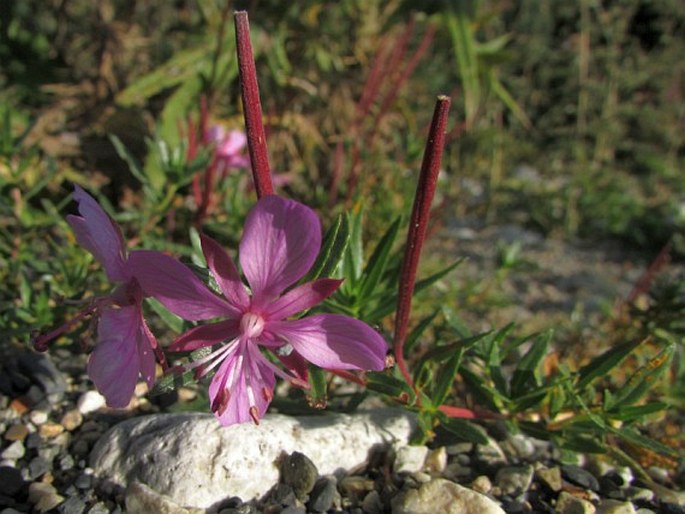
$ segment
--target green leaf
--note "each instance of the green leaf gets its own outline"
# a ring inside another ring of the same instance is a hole
[[[645,448],[656,453],[679,459],[681,457],[678,451],[657,441],[645,436],[641,434],[634,427],[626,426],[619,428],[610,428],[611,432],[628,442]]]
[[[672,359],[675,347],[673,344],[669,344],[660,352],[637,370],[620,390],[616,392],[613,399],[615,406],[632,405],[642,398],[648,391],[652,389],[659,378],[668,368]]]
[[[148,180],[140,165],[136,159],[128,150],[120,139],[115,135],[108,135],[110,141],[114,147],[119,157],[126,162],[132,175],[143,185],[148,185]]]
[[[307,276],[303,281],[307,282],[322,277],[327,277],[331,276],[339,265],[345,254],[350,238],[350,223],[347,214],[341,214],[336,219],[332,226],[329,228],[324,237],[321,250],[315,262]]]
[[[422,319],[410,333],[406,338],[404,346],[405,353],[411,352],[421,336],[429,326],[431,326],[433,322],[437,316],[440,312],[440,310],[436,310],[430,315]]]
[[[596,357],[589,363],[580,369],[578,373],[579,379],[577,383],[578,389],[582,389],[591,384],[594,380],[604,377],[614,368],[618,365],[632,352],[644,342],[642,341],[632,341],[621,344],[612,348],[600,355]]]
[[[664,402],[651,402],[646,404],[637,406],[625,406],[619,407],[607,412],[607,416],[613,419],[628,422],[638,420],[655,413],[667,410],[670,406]]]
[[[576,452],[583,453],[588,453],[601,454],[607,452],[607,448],[601,439],[591,435],[573,434],[568,434],[564,433],[562,437],[560,437],[559,444],[562,448]]]
[[[341,264],[342,266],[343,275],[346,279],[342,287],[346,291],[356,295],[358,291],[358,283],[361,277],[363,262],[362,221],[362,210],[360,208],[349,214],[349,226],[350,234],[347,247]]]
[[[552,334],[549,330],[544,336],[538,338],[531,346],[528,352],[522,357],[514,371],[511,382],[511,398],[515,399],[529,392],[534,388],[540,385],[539,372],[539,367],[547,353]]]
[[[442,413],[438,413],[438,418],[440,422],[440,426],[455,436],[459,441],[470,442],[476,444],[488,444],[488,438],[484,429],[478,425],[461,418],[450,418]]]
[[[444,365],[439,368],[436,375],[434,384],[430,396],[435,405],[442,405],[445,401],[450,392],[463,358],[466,349],[463,345],[460,349],[452,354]]]
[[[382,237],[369,260],[363,272],[361,286],[359,292],[359,299],[362,301],[370,296],[375,290],[386,268],[392,247],[396,239],[399,229],[401,220],[398,217],[391,225]]]
[[[383,372],[370,372],[366,374],[367,384],[367,389],[373,391],[395,398],[399,398],[405,396],[409,399],[409,403],[413,403],[415,396],[414,392],[411,388],[405,381],[387,373]]]

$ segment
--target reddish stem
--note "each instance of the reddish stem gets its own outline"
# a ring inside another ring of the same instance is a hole
[[[419,259],[429,220],[431,203],[435,192],[444,144],[450,101],[448,96],[438,96],[430,128],[425,150],[408,232],[400,278],[398,294],[398,302],[395,323],[394,346],[394,352],[398,367],[408,384],[415,387],[404,358],[403,349],[406,336]]]
[[[246,11],[239,11],[234,14],[235,20],[239,73],[246,129],[246,134],[256,190],[258,198],[267,195],[274,194],[267,149],[265,133],[262,118],[262,112],[255,64],[250,37],[248,15]]]
[[[40,335],[32,339],[32,344],[35,350],[39,352],[43,352],[47,351],[49,343],[70,330],[79,323],[86,317],[90,315],[97,310],[97,306],[96,302],[92,302],[88,307],[66,322],[61,326],[46,334]]]

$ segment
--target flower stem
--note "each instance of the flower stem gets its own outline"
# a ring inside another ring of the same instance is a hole
[[[450,103],[449,96],[438,96],[430,128],[415,196],[411,218],[408,231],[398,291],[398,302],[395,321],[394,344],[394,352],[397,365],[408,384],[414,387],[414,383],[408,370],[403,353],[403,349],[406,337],[418,265],[421,251],[426,235],[432,200],[435,192],[445,138],[445,131]]]
[[[274,194],[274,190],[271,176],[264,128],[262,120],[262,112],[255,64],[250,36],[248,15],[246,11],[239,11],[234,14],[236,34],[239,73],[248,145],[256,191],[258,197]]]

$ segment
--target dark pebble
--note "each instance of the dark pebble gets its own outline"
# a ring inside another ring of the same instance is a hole
[[[42,437],[36,432],[28,434],[28,435],[25,441],[25,447],[28,449],[35,449],[40,447],[43,441]]]
[[[577,466],[571,465],[563,465],[561,468],[563,478],[569,482],[581,487],[591,490],[595,492],[599,492],[600,488],[598,481],[591,473]]]
[[[282,514],[306,514],[307,512],[305,508],[306,507],[298,506],[288,506],[279,513]]]
[[[83,473],[77,477],[74,483],[75,487],[79,489],[86,490],[92,487],[93,480],[93,476],[89,474]]]
[[[60,457],[59,461],[59,465],[60,469],[64,471],[69,470],[74,468],[75,464],[74,458],[70,455],[69,454],[65,454]]]
[[[21,470],[7,466],[2,466],[0,469],[0,494],[10,496],[14,496],[21,490],[25,483],[22,477]]]
[[[42,388],[46,395],[54,395],[60,399],[66,390],[67,385],[63,375],[57,368],[52,361],[49,354],[23,353],[17,360],[17,370]]]
[[[39,456],[32,459],[29,464],[29,475],[31,480],[35,480],[41,477],[51,469],[51,465],[49,461],[44,458]]]
[[[299,452],[294,452],[284,458],[280,467],[280,474],[281,482],[291,486],[296,497],[301,500],[305,499],[307,495],[313,488],[318,476],[318,470],[312,461],[305,455]]]
[[[307,507],[310,511],[317,512],[325,512],[332,508],[337,492],[337,480],[333,477],[325,477],[318,480],[314,486],[310,494],[310,498],[307,503]]]
[[[83,514],[87,506],[83,500],[76,496],[72,496],[62,503],[57,509],[60,514]]]
[[[663,514],[685,514],[685,507],[676,504],[666,503],[661,503],[659,512]]]
[[[284,507],[295,505],[296,501],[296,497],[292,487],[289,485],[281,483],[277,483],[271,491],[269,497],[270,502],[277,505]]]
[[[619,484],[617,484],[615,480],[605,475],[598,479],[599,489],[602,495],[614,499],[620,499],[625,495]]]

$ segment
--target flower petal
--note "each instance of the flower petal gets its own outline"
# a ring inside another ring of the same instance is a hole
[[[303,284],[291,290],[269,305],[264,312],[266,319],[282,320],[312,307],[318,304],[335,292],[343,281],[338,279],[323,278]]]
[[[227,426],[233,424],[254,421],[250,411],[254,406],[258,420],[263,416],[270,403],[275,381],[275,377],[271,368],[264,362],[264,358],[259,351],[258,347],[249,341],[242,341],[236,352],[227,358],[211,381],[209,388],[209,398],[215,414],[222,425]]]
[[[80,215],[67,215],[67,221],[74,231],[78,243],[92,253],[95,258],[102,264],[110,281],[115,282],[123,282],[129,279],[125,269],[125,249],[123,237],[119,228],[116,224],[95,200],[76,184],[73,197],[77,202]]]
[[[191,270],[176,259],[156,251],[139,250],[131,253],[129,257],[128,265],[131,272],[138,282],[146,295],[154,297],[173,313],[187,320],[203,320],[218,317],[234,317],[238,315],[238,310],[222,298],[213,293]]]
[[[137,343],[140,331],[140,322],[139,311],[137,305],[118,309],[110,308],[104,310],[99,320],[97,345],[90,356],[87,368],[89,376],[99,391],[105,396],[108,406],[115,408],[121,408],[126,407],[132,398],[139,374],[140,368]]]
[[[198,326],[190,329],[178,337],[169,347],[169,351],[173,352],[188,351],[192,351],[202,347],[212,346],[224,340],[237,338],[239,334],[239,321],[234,319]]]
[[[365,323],[347,316],[334,314],[321,314],[306,317],[302,319],[267,323],[268,330],[288,343],[304,358],[320,367],[330,369],[354,369],[379,371],[384,369],[387,346],[385,341],[378,333]]]
[[[212,272],[226,299],[235,307],[241,310],[245,310],[249,305],[250,300],[236,267],[232,259],[215,240],[201,233],[201,239],[202,249],[209,268]]]
[[[269,195],[260,199],[247,216],[244,233],[240,245],[240,261],[243,271],[252,290],[255,303],[269,301],[298,280],[310,269],[319,251],[321,243],[321,229],[319,220],[313,210],[302,204],[273,195]]]
[[[157,341],[155,337],[148,327],[139,307],[138,312],[140,322],[140,326],[137,349],[140,368],[140,373],[147,384],[150,391],[154,384],[156,376],[156,358],[154,350],[158,345]]]

